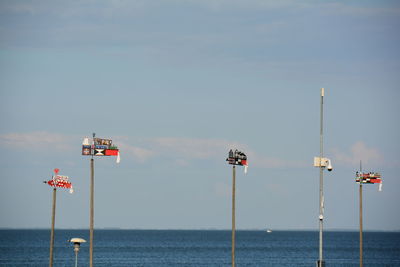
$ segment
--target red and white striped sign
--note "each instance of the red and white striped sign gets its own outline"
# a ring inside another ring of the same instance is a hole
[[[44,182],[46,183],[50,186],[54,187],[65,188],[70,189],[70,193],[71,193],[73,192],[73,188],[72,184],[69,180],[69,178],[68,176],[58,175],[59,171],[59,170],[57,167],[54,171],[55,175],[53,175],[51,180]]]
[[[379,184],[379,191],[381,191],[382,187],[382,183],[381,174],[374,172],[364,173],[360,172],[356,172],[356,181],[357,183],[368,184]]]

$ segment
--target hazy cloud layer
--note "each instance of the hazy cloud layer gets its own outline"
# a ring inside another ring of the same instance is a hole
[[[71,142],[73,141],[73,137],[56,133],[44,132],[43,130],[42,132],[20,133],[12,133],[0,135],[0,145],[16,149],[33,149],[41,151],[49,151],[53,150],[66,151],[70,151],[74,149],[71,146]]]
[[[349,151],[344,152],[336,148],[332,149],[334,161],[338,164],[342,164],[350,166],[359,166],[360,160],[365,164],[370,164],[372,163],[382,165],[384,162],[384,158],[382,154],[378,149],[369,147],[362,141],[358,141],[350,147]]]
[[[136,150],[135,158],[143,162],[157,156],[173,158],[176,164],[181,165],[186,165],[191,160],[211,160],[215,162],[220,162],[222,158],[227,156],[229,149],[237,149],[242,151],[248,156],[249,166],[252,167],[268,168],[299,167],[308,167],[307,162],[301,161],[296,161],[278,158],[260,154],[256,152],[251,148],[244,144],[228,140],[220,139],[183,138],[171,137],[158,137],[160,138],[147,139],[139,143],[140,148],[126,143],[121,148],[129,151]]]
[[[144,163],[152,161],[159,157],[173,162],[179,166],[183,166],[188,165],[190,161],[197,160],[210,160],[216,162],[220,162],[222,158],[226,157],[229,149],[238,149],[248,155],[250,167],[271,168],[277,168],[292,167],[296,168],[310,166],[304,161],[296,161],[283,159],[257,153],[246,145],[238,142],[221,139],[212,139],[192,138],[170,137],[147,138],[143,139],[124,136],[120,136],[113,139],[113,143],[119,147],[121,151],[121,156],[126,160],[133,160],[138,163]],[[45,132],[33,132],[29,133],[12,133],[0,135],[0,146],[16,149],[33,149],[38,152],[53,151],[58,151],[62,152],[71,151],[75,151],[81,144],[82,138],[57,133]]]

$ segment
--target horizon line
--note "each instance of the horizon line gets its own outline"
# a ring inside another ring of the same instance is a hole
[[[94,230],[134,230],[141,231],[139,230],[148,231],[230,231],[233,229],[227,228],[208,227],[202,228],[137,228],[115,227],[99,227]],[[304,228],[295,229],[289,228],[279,228],[275,229],[271,228],[240,228],[236,231],[264,231],[268,230],[277,231],[313,231],[318,232],[318,229]],[[0,227],[0,230],[50,230],[50,227]],[[340,231],[347,232],[359,232],[358,228],[327,228],[323,231],[340,232]],[[363,232],[400,232],[400,229],[363,229]],[[56,227],[55,230],[89,230],[89,228],[82,228],[78,227],[74,228],[60,227]]]

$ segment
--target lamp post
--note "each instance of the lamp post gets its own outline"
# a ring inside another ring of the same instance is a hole
[[[231,149],[228,154],[228,158],[226,160],[229,164],[233,165],[232,170],[232,242],[231,257],[232,267],[235,267],[235,232],[236,228],[235,215],[235,197],[236,185],[235,187],[236,181],[236,165],[245,166],[245,174],[247,171],[248,164],[247,160],[247,156],[244,153],[237,150],[234,151]]]
[[[94,236],[94,156],[117,156],[117,163],[121,162],[120,161],[119,149],[114,145],[112,144],[112,140],[108,139],[95,138],[95,133],[93,133],[93,139],[90,145],[89,138],[84,138],[82,145],[82,155],[87,156],[91,156],[90,163],[90,224],[89,228],[90,233],[89,242],[90,242],[89,247],[89,266],[93,267],[93,252],[94,240],[93,242]]]
[[[323,157],[323,108],[324,88],[321,88],[320,114],[320,157],[314,157],[314,167],[318,167],[320,169],[319,182],[319,218],[318,216],[319,222],[319,258],[317,261],[317,267],[325,267],[325,262],[323,259],[323,231],[324,209],[324,205],[323,182],[323,171],[326,167],[329,172],[333,170],[330,159]]]
[[[73,238],[68,241],[74,244],[75,260],[75,267],[79,266],[78,265],[78,253],[80,248],[80,244],[85,242],[87,241],[81,238]]]
[[[375,172],[362,173],[361,160],[360,162],[360,171],[356,173],[356,183],[359,183],[359,225],[360,229],[359,231],[359,235],[360,263],[360,267],[364,266],[363,265],[363,227],[362,206],[362,184],[373,184],[378,183],[379,185],[379,191],[381,191],[382,187],[382,181],[380,173]]]
[[[44,183],[49,185],[53,187],[52,200],[52,206],[51,227],[50,243],[49,260],[49,267],[53,267],[53,259],[54,237],[55,220],[56,210],[56,197],[57,187],[64,188],[69,188],[71,193],[73,192],[73,188],[67,176],[63,176],[59,175],[58,176],[59,170],[57,167],[55,170],[54,168],[54,175],[53,175],[51,180],[47,181],[44,181]]]

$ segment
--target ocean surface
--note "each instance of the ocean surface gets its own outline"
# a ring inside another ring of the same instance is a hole
[[[94,266],[114,267],[121,266],[186,266],[190,267],[205,266],[231,266],[231,232],[220,230],[95,230],[94,239]],[[318,231],[274,231],[270,233],[263,231],[236,231],[236,266],[315,266],[318,255]],[[0,230],[0,266],[48,266],[49,258],[49,250],[50,230]],[[364,266],[400,266],[400,232],[364,232]],[[359,232],[324,231],[324,256],[327,266],[359,266]],[[75,257],[72,244],[67,241],[71,238],[79,237],[89,240],[89,230],[55,230],[54,266],[64,266],[73,267],[75,263]],[[78,256],[78,266],[89,266],[89,243],[83,243]]]

